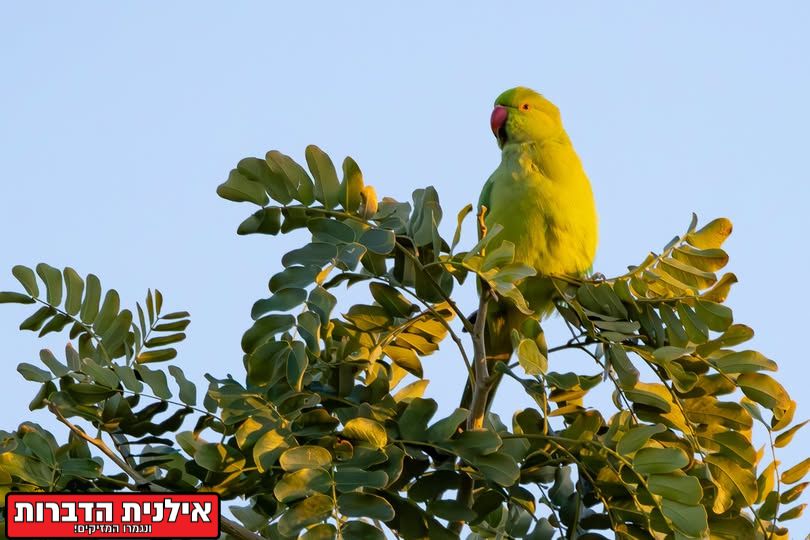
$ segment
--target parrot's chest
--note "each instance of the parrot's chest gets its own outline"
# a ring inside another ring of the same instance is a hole
[[[590,186],[577,158],[574,170],[542,170],[533,159],[525,155],[517,155],[510,159],[504,159],[494,174],[489,208],[485,220],[489,228],[499,223],[504,229],[498,238],[515,243],[515,260],[533,267],[541,274],[580,274],[590,267],[594,258],[596,242],[596,215]]]

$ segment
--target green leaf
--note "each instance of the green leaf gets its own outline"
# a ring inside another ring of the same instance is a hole
[[[326,518],[332,512],[333,504],[331,497],[319,493],[315,493],[309,497],[297,503],[284,513],[281,517],[278,523],[278,528],[280,533],[286,536],[295,536],[303,527],[320,522]]]
[[[498,450],[502,446],[502,441],[498,434],[491,430],[487,429],[474,429],[463,431],[459,436],[452,440],[452,446],[461,458],[470,460],[473,456],[491,454]]]
[[[336,262],[338,267],[343,270],[352,271],[355,269],[366,252],[365,246],[355,242],[354,242],[340,246]]]
[[[770,376],[758,373],[743,373],[737,377],[737,384],[746,396],[750,399],[758,403],[771,410],[780,407],[784,409],[789,405],[790,397],[782,386]]]
[[[698,505],[702,499],[703,493],[699,480],[693,476],[666,474],[652,474],[647,481],[649,491],[670,500],[686,505]]]
[[[196,389],[195,384],[188,380],[182,370],[176,366],[169,366],[168,369],[169,373],[173,376],[179,388],[179,399],[185,404],[191,406],[196,406],[197,401],[196,394]]]
[[[382,488],[386,486],[388,482],[388,477],[386,473],[380,470],[370,471],[359,468],[349,467],[338,467],[334,474],[335,483],[338,489],[343,492],[351,491],[361,488]]]
[[[300,469],[284,475],[281,480],[277,482],[273,489],[273,493],[278,500],[285,503],[311,496],[316,493],[323,493],[330,489],[332,484],[330,476],[326,471],[319,469]]]
[[[93,324],[94,329],[97,334],[103,334],[110,327],[120,310],[120,297],[117,291],[111,288],[106,294],[100,310]]]
[[[35,300],[27,295],[21,293],[11,292],[0,292],[0,304],[5,303],[31,304],[35,303]]]
[[[296,471],[302,469],[315,469],[324,467],[328,465],[332,462],[332,457],[329,451],[320,446],[306,445],[292,448],[284,452],[280,458],[280,464],[283,469],[288,472]]]
[[[117,393],[117,391],[100,385],[87,383],[77,383],[66,387],[67,393],[77,402],[82,405],[93,405],[108,398]]]
[[[266,207],[255,212],[238,226],[237,231],[239,235],[257,234],[277,235],[281,228],[281,209],[277,207]]]
[[[468,409],[456,408],[451,415],[438,421],[428,428],[426,435],[427,440],[433,442],[443,442],[450,439],[456,432],[460,424],[466,420],[469,414]]]
[[[80,313],[80,317],[82,321],[88,324],[92,324],[99,313],[99,304],[101,296],[101,286],[99,278],[93,274],[89,274],[86,279],[85,286],[85,294]]]
[[[86,358],[81,360],[81,371],[91,376],[96,383],[107,388],[117,389],[119,383],[119,379],[115,371],[106,367],[103,367],[97,364],[93,359]]]
[[[633,459],[633,465],[636,471],[645,474],[658,474],[671,472],[683,468],[689,464],[689,459],[685,452],[679,448],[641,448],[635,455]]]
[[[342,526],[342,534],[345,539],[360,540],[385,540],[386,536],[376,527],[370,524],[360,521],[351,521]]]
[[[67,293],[65,304],[65,311],[71,316],[78,314],[81,308],[84,289],[84,282],[77,272],[73,268],[67,267],[64,270],[64,277]]]
[[[316,278],[320,271],[320,268],[316,266],[291,266],[276,274],[269,280],[269,288],[271,292],[275,293],[286,288],[304,288],[314,283]]]
[[[316,266],[320,268],[337,256],[337,247],[333,244],[321,242],[313,242],[305,245],[304,247],[293,250],[285,254],[282,258],[282,264],[286,267],[299,265],[304,266]]]
[[[348,225],[336,219],[322,218],[313,218],[307,223],[307,227],[312,234],[313,242],[324,242],[329,244],[338,245],[346,243],[351,243],[355,241],[355,231]]]
[[[266,190],[272,199],[282,204],[287,204],[292,201],[292,192],[296,192],[291,184],[287,182],[286,178],[283,174],[279,174],[275,169],[271,169],[267,161],[253,157],[248,157],[240,161],[237,166],[237,171],[250,180],[263,185]]]
[[[217,187],[217,194],[222,198],[236,202],[250,202],[260,206],[265,206],[269,200],[267,194],[263,185],[250,179],[236,169],[232,169],[227,180],[222,184]]]
[[[278,290],[271,298],[259,300],[254,303],[251,313],[251,317],[255,320],[272,311],[288,311],[301,304],[306,300],[307,296],[306,290],[299,288],[287,288]]]
[[[639,380],[639,372],[630,360],[626,352],[622,346],[617,344],[611,344],[608,348],[608,352],[610,359],[610,365],[615,371],[620,383],[623,388],[633,388]]]
[[[127,337],[131,326],[133,317],[131,311],[125,309],[118,314],[109,326],[101,335],[102,343],[108,353],[112,354],[124,341]]]
[[[40,433],[36,431],[31,431],[26,433],[22,436],[22,440],[26,447],[30,449],[37,458],[49,465],[54,465],[56,461],[54,453],[54,449],[48,439]]]
[[[63,330],[66,326],[72,322],[69,316],[61,313],[57,313],[52,319],[45,324],[39,333],[39,338],[49,333],[54,332],[59,332]]]
[[[277,151],[273,150],[266,154],[266,161],[270,169],[277,175],[285,178],[288,188],[293,191],[293,196],[305,206],[309,206],[315,199],[313,182],[305,170],[291,158]]]
[[[340,204],[345,210],[351,213],[357,212],[361,202],[361,193],[364,186],[362,173],[356,162],[350,157],[346,157],[343,162],[342,166],[343,172],[343,179],[340,185],[338,196]]]
[[[801,517],[805,508],[806,508],[807,504],[805,503],[796,506],[786,511],[779,515],[778,520],[781,522]]]
[[[309,360],[306,351],[306,347],[304,343],[300,341],[294,341],[291,347],[291,353],[287,357],[286,376],[289,383],[295,391],[301,391],[303,387],[303,379],[309,364]]]
[[[499,268],[505,265],[513,262],[515,253],[515,244],[507,240],[503,240],[495,249],[488,249],[484,257],[480,270],[483,273],[493,269]]]
[[[699,505],[688,505],[665,498],[662,504],[663,514],[672,521],[672,523],[676,530],[689,537],[696,538],[705,537],[708,528],[707,515],[705,508]]]
[[[334,165],[328,155],[315,145],[309,145],[305,150],[305,156],[307,164],[314,180],[314,191],[315,199],[323,203],[325,208],[331,209],[337,206],[340,187]]]
[[[67,375],[70,371],[65,365],[58,361],[51,351],[47,349],[42,349],[40,352],[40,359],[56,377],[61,377]]]
[[[519,343],[517,350],[519,363],[528,375],[534,376],[544,374],[548,368],[548,360],[540,351],[536,342],[532,339],[523,338]]]
[[[244,352],[250,353],[257,349],[257,347],[267,341],[274,335],[289,330],[296,323],[295,318],[291,315],[280,315],[272,314],[263,317],[255,321],[252,327],[246,331],[242,338],[241,344]]]
[[[781,475],[781,481],[786,484],[792,484],[801,480],[810,469],[810,458],[807,458],[796,465],[785,471]]]
[[[52,306],[58,306],[61,304],[63,292],[62,279],[62,275],[59,270],[44,263],[39,263],[36,268],[37,273],[46,285],[47,293],[47,302]]]
[[[722,431],[710,434],[710,440],[714,443],[718,445],[722,454],[735,460],[743,467],[753,467],[756,461],[756,453],[749,439],[741,433],[736,431]]]
[[[432,399],[417,398],[412,399],[403,412],[398,422],[402,438],[413,441],[422,441],[426,435],[427,424],[436,412],[438,405],[436,401]]]
[[[23,286],[28,294],[33,297],[39,297],[39,291],[36,276],[33,270],[22,265],[17,265],[12,268],[12,274]]]
[[[728,374],[739,373],[752,373],[763,370],[774,371],[778,370],[775,362],[767,358],[759,352],[751,350],[733,352],[712,360],[718,371]]]
[[[55,315],[56,313],[55,309],[49,306],[43,306],[36,311],[22,322],[19,326],[20,330],[27,330],[36,331],[40,329],[46,320]]]
[[[474,456],[469,462],[475,467],[489,480],[506,487],[514,485],[518,480],[520,475],[520,471],[513,457],[504,453],[495,452],[490,454]]]
[[[339,510],[343,515],[351,517],[366,517],[382,521],[388,521],[394,518],[395,514],[393,507],[383,498],[373,494],[352,492],[340,495],[338,499],[338,506]]]
[[[627,456],[641,449],[649,440],[653,435],[665,432],[667,428],[661,424],[653,425],[639,425],[632,428],[624,434],[617,444],[616,449],[622,455]]]
[[[220,473],[232,473],[241,471],[245,464],[245,459],[239,450],[228,445],[217,443],[207,443],[201,445],[196,451],[194,457],[194,461],[201,467],[209,471]]]
[[[280,455],[290,446],[286,437],[274,429],[263,434],[256,442],[253,448],[253,458],[260,473],[268,471],[277,461]]]
[[[301,540],[334,540],[337,534],[337,530],[333,525],[324,523],[325,524],[320,524],[310,528],[301,536]],[[344,535],[348,534],[345,525],[342,530]],[[364,537],[352,536],[355,538],[366,538]],[[384,540],[384,536],[379,537]],[[365,525],[365,523],[359,522]]]
[[[440,518],[450,521],[461,521],[468,522],[475,519],[476,513],[459,501],[453,500],[433,500],[428,503],[427,511],[432,514]]]
[[[727,330],[733,322],[733,313],[731,309],[724,305],[706,300],[696,300],[695,310],[698,317],[706,323],[711,330],[719,332],[723,332]]]
[[[98,478],[102,471],[102,465],[93,459],[87,458],[70,458],[63,461],[59,464],[59,468],[62,475],[87,479],[93,479]]]
[[[385,309],[387,313],[393,317],[408,317],[413,313],[416,308],[410,301],[406,299],[400,291],[395,288],[383,283],[375,282],[369,283],[369,288],[374,299]]]
[[[28,381],[44,383],[54,378],[51,373],[29,363],[19,363],[16,370]]]
[[[346,438],[366,442],[375,448],[383,448],[387,442],[387,434],[384,427],[379,423],[373,420],[365,418],[354,418],[345,423],[342,435]]]
[[[804,482],[794,486],[781,494],[780,499],[781,504],[788,504],[795,501],[799,498],[810,483],[810,482]]]
[[[168,386],[168,381],[164,372],[159,370],[153,370],[143,365],[138,365],[137,372],[145,384],[146,384],[151,388],[155,395],[162,399],[170,399],[172,394]]]

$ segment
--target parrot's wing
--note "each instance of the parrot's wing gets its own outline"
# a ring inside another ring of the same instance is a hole
[[[488,210],[491,210],[491,193],[494,181],[492,175],[485,183],[480,194],[478,204],[478,211],[480,212],[481,208],[485,206]],[[480,230],[479,233],[480,236]]]
[[[485,183],[483,187],[479,198],[478,205],[479,209],[483,206],[490,207],[490,199],[493,183],[493,179],[491,176]]]

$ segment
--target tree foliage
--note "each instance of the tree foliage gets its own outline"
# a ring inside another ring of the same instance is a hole
[[[725,301],[736,276],[721,272],[729,259],[721,246],[732,230],[729,220],[717,219],[698,229],[695,217],[686,232],[618,278],[579,280],[557,275],[558,311],[573,333],[569,342],[547,345],[539,322],[533,319],[514,335],[515,363],[494,365],[494,370],[517,381],[536,404],[505,420],[489,413],[481,429],[468,429],[466,408],[437,419],[438,402],[423,396],[428,385],[425,363],[442,345],[447,356],[458,356],[459,376],[474,375],[469,338],[458,329],[474,330],[454,300],[454,289],[470,278],[502,300],[528,310],[516,284],[535,271],[513,261],[514,247],[492,230],[466,251],[459,249],[460,233],[473,207],[462,208],[450,242],[438,233],[443,213],[434,187],[414,190],[412,203],[378,198],[351,157],[344,160],[340,177],[328,155],[310,145],[305,168],[278,151],[240,161],[216,192],[227,200],[256,204],[258,209],[238,226],[237,233],[275,235],[307,230],[311,240],[280,257],[284,268],[269,278],[269,297],[257,300],[251,310],[253,325],[242,335],[244,378],[209,376],[201,405],[194,385],[173,362],[190,320],[186,311],[164,312],[162,294],[154,289],[133,310],[122,309],[117,291],[103,289],[98,277],[42,264],[11,269],[23,290],[0,293],[0,302],[30,304],[34,310],[19,327],[43,335],[66,331],[72,341],[60,355],[42,349],[39,360],[17,366],[19,374],[40,386],[29,408],[46,409],[71,430],[65,442],[31,421],[0,435],[0,489],[4,491],[106,491],[111,490],[214,491],[227,500],[243,500],[231,513],[243,524],[225,527],[233,538],[377,539],[389,532],[403,539],[453,539],[463,522],[474,538],[651,538],[788,538],[784,523],[801,515],[805,504],[799,504],[810,459],[782,468],[775,455],[805,423],[792,423],[796,404],[772,375],[777,363],[742,345],[753,337],[753,329],[736,322]],[[555,372],[554,353],[570,349],[592,358],[593,368],[589,373]],[[368,289],[369,300],[337,313],[338,295],[350,287]],[[598,410],[586,404],[589,393],[605,385],[612,391],[613,410]],[[468,500],[458,494],[471,485]]]

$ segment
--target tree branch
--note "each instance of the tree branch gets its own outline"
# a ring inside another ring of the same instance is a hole
[[[100,438],[91,437],[80,428],[69,421],[53,403],[47,402],[48,408],[56,417],[62,423],[72,432],[97,448],[123,471],[133,479],[140,488],[147,488],[153,492],[169,493],[171,491],[150,481],[130,466],[121,458]],[[220,527],[222,531],[239,540],[266,540],[262,536],[257,534],[234,521],[220,515]]]

